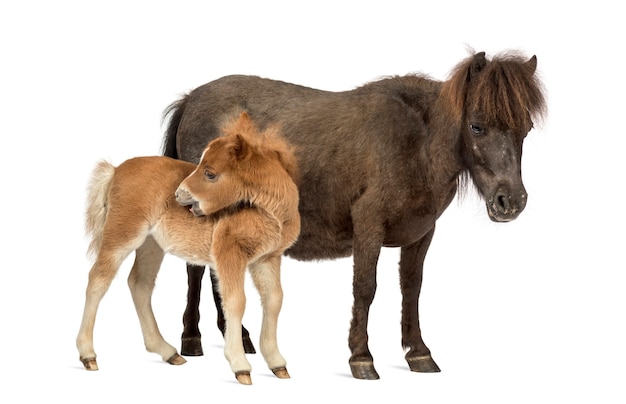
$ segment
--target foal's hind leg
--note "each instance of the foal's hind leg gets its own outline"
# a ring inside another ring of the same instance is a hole
[[[164,340],[158,328],[151,305],[151,299],[156,277],[161,265],[164,256],[164,252],[158,245],[152,237],[148,237],[145,241],[143,245],[136,250],[136,258],[128,279],[128,283],[139,319],[144,339],[145,346],[147,351],[159,354],[164,360],[171,364],[178,365],[185,363],[186,361],[183,357],[179,355],[175,348]]]
[[[277,340],[277,331],[278,317],[282,306],[283,294],[280,278],[280,271],[281,255],[276,255],[262,262],[258,262],[250,267],[250,272],[255,285],[260,294],[263,308],[263,316],[260,340],[260,346],[261,352],[268,366],[277,377],[285,379],[290,377],[286,367],[286,361],[279,351]]]
[[[98,370],[95,351],[93,345],[93,333],[97,311],[99,304],[109,287],[122,262],[130,253],[133,249],[128,249],[125,251],[112,251],[104,246],[98,255],[89,273],[84,310],[80,329],[76,341],[76,345],[79,352],[79,357],[84,366],[88,370]]]
[[[432,357],[430,351],[422,340],[419,320],[418,301],[422,282],[423,264],[425,257],[434,233],[434,229],[415,244],[401,248],[400,271],[400,279],[402,295],[402,346],[409,351],[405,356],[411,371],[418,372],[440,372],[439,368]]]

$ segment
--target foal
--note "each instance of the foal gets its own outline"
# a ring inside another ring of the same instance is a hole
[[[98,370],[93,343],[93,329],[98,306],[123,261],[135,250],[135,261],[127,281],[141,325],[146,350],[159,354],[169,364],[181,365],[187,361],[160,334],[151,306],[151,298],[157,274],[166,251],[196,265],[214,265],[220,280],[220,292],[227,325],[225,335],[225,356],[240,383],[251,384],[250,365],[246,358],[242,342],[242,319],[245,307],[244,279],[247,267],[261,296],[263,316],[260,340],[261,353],[270,368],[278,378],[289,378],[285,360],[278,350],[276,332],[283,296],[280,280],[280,266],[282,253],[294,243],[300,231],[299,200],[296,182],[296,162],[292,150],[273,127],[260,134],[247,114],[243,112],[237,120],[233,120],[223,127],[223,135],[208,144],[198,165],[161,156],[133,158],[116,167],[106,162],[99,163],[93,172],[89,191],[86,216],[86,231],[93,237],[88,250],[97,256],[89,275],[84,312],[77,342],[80,359],[87,370]]]

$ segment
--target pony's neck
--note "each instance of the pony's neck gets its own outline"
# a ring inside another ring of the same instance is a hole
[[[431,131],[426,148],[427,157],[429,162],[431,179],[433,184],[439,184],[447,188],[451,183],[458,184],[459,177],[467,170],[467,166],[464,161],[462,153],[463,147],[462,143],[461,128],[462,118],[455,117],[450,110],[446,100],[439,96],[434,102],[431,117]]]

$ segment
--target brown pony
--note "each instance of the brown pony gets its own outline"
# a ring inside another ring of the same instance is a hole
[[[484,52],[473,53],[455,66],[446,80],[441,81],[422,75],[388,77],[348,91],[331,92],[253,76],[226,76],[198,87],[172,105],[166,112],[171,117],[164,142],[164,155],[192,162],[197,161],[206,142],[217,135],[218,123],[235,109],[244,108],[260,127],[279,124],[296,151],[301,180],[299,184],[302,228],[298,241],[284,252],[290,257],[301,260],[319,260],[353,256],[353,307],[348,342],[351,353],[349,363],[354,378],[375,379],[379,378],[368,343],[369,310],[375,296],[377,261],[382,247],[400,247],[399,275],[402,298],[401,341],[409,368],[417,372],[438,372],[439,368],[422,338],[418,309],[424,262],[438,220],[458,191],[472,181],[485,200],[487,214],[494,222],[508,222],[517,218],[526,206],[527,194],[520,174],[524,138],[546,111],[543,86],[536,72],[537,58],[507,51],[488,59]],[[203,268],[188,262],[189,287],[181,351],[183,355],[202,355],[198,305]],[[221,307],[218,303],[218,326],[223,327]],[[243,340],[249,352],[254,349],[249,340]]]
[[[295,178],[297,168],[294,155],[285,141],[279,137],[277,129],[267,129],[263,134],[259,134],[247,114],[243,112],[239,118],[228,123],[221,131],[225,134],[210,142],[204,151],[198,165],[161,156],[133,158],[116,167],[104,161],[95,167],[90,185],[86,216],[86,230],[93,237],[88,250],[97,256],[89,275],[84,312],[77,342],[80,359],[87,370],[98,370],[93,343],[93,329],[98,306],[124,259],[132,252],[136,251],[135,260],[128,281],[143,333],[146,350],[159,354],[168,363],[178,365],[186,362],[173,346],[167,343],[160,334],[151,306],[152,291],[164,254],[168,252],[198,265],[212,265],[220,281],[220,293],[226,320],[225,355],[238,381],[243,384],[251,384],[250,365],[246,359],[242,341],[242,319],[245,307],[244,280],[247,267],[261,296],[263,315],[260,342],[261,351],[270,369],[280,378],[289,378],[285,360],[278,350],[276,335],[278,316],[281,308],[283,295],[280,282],[281,257],[285,249],[294,243],[300,231],[299,201]]]

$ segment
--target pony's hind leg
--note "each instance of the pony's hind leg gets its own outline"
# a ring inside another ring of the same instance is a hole
[[[286,361],[279,351],[277,340],[277,329],[279,313],[282,307],[283,296],[283,292],[280,279],[280,271],[281,255],[275,255],[266,260],[251,265],[250,270],[251,276],[256,287],[260,295],[263,308],[263,315],[260,342],[260,346],[261,352],[268,366],[277,377],[285,379],[290,377],[286,367]]]
[[[86,290],[86,298],[82,320],[79,332],[76,341],[76,345],[79,352],[79,357],[84,366],[88,370],[98,370],[96,355],[93,344],[93,333],[97,311],[100,302],[107,291],[121,264],[125,258],[129,255],[132,250],[122,252],[116,251],[109,253],[104,252],[101,249],[89,273],[88,284]]]
[[[186,361],[183,357],[179,355],[175,348],[164,340],[158,328],[151,304],[152,293],[155,285],[155,280],[161,265],[164,256],[164,252],[152,237],[148,237],[145,241],[136,251],[136,255],[134,264],[128,278],[128,283],[139,319],[143,335],[146,351],[160,354],[163,360],[171,364],[178,365],[185,363]]]

